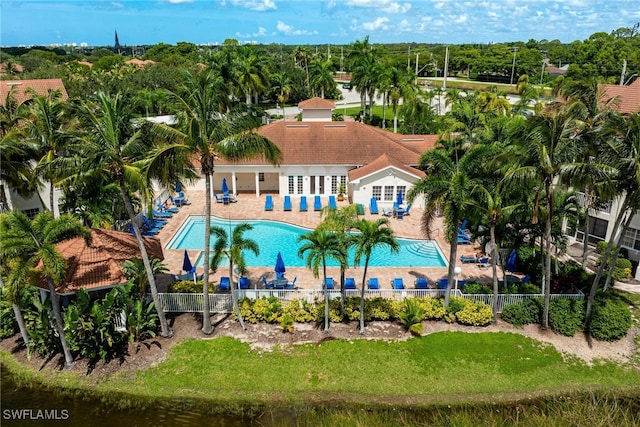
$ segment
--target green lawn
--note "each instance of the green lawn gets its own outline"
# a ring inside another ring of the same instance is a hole
[[[640,371],[608,362],[598,363],[591,367],[579,360],[562,356],[553,348],[517,334],[444,332],[395,343],[359,340],[337,340],[325,342],[314,351],[314,345],[303,345],[272,352],[250,351],[249,345],[227,338],[208,340],[189,340],[173,347],[166,361],[157,366],[138,373],[134,379],[109,378],[101,387],[152,397],[175,397],[208,398],[222,402],[242,401],[267,402],[271,400],[294,402],[322,402],[338,400],[348,404],[384,403],[421,405],[505,400],[588,390],[622,390],[640,386]]]

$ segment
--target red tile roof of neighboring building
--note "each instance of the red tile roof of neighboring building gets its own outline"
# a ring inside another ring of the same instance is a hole
[[[393,167],[414,176],[421,178],[427,175],[423,171],[406,165],[393,157],[385,153],[365,166],[353,169],[348,172],[349,181],[354,181],[389,167]]]
[[[329,100],[324,99],[316,97],[302,101],[297,106],[302,109],[335,109],[335,103]]]
[[[10,91],[19,104],[33,97],[29,92],[28,88],[33,89],[38,95],[47,95],[48,92],[58,90],[62,92],[62,100],[67,100],[68,96],[67,92],[61,79],[40,79],[36,80],[4,80],[0,82],[0,105],[4,105]]]
[[[128,282],[122,271],[121,263],[133,257],[141,258],[139,247],[135,236],[129,233],[103,229],[91,229],[92,243],[89,248],[83,238],[74,238],[55,245],[65,260],[67,268],[65,281],[55,289],[60,294],[74,292],[82,288],[87,290],[111,286]],[[144,242],[149,255],[159,259],[164,259],[161,243],[158,239],[144,237]],[[47,290],[46,283],[39,285]]]
[[[282,165],[309,165],[326,164],[362,166],[370,163],[385,153],[391,155],[400,162],[406,165],[417,165],[422,152],[433,148],[438,138],[436,135],[423,135],[409,136],[397,134],[357,122],[304,122],[278,121],[257,129],[258,133],[268,138],[279,147],[283,155]],[[268,164],[264,158],[238,162],[242,164]],[[217,164],[232,164],[231,160],[219,159]]]
[[[605,103],[613,98],[616,98],[612,101],[615,109],[621,113],[636,113],[640,112],[640,78],[637,78],[633,83],[627,86],[607,84],[601,85],[602,93],[601,98],[603,103]]]

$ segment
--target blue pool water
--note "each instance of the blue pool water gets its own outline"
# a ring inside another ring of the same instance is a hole
[[[231,235],[233,228],[240,223],[250,223],[254,228],[244,233],[244,237],[253,240],[258,243],[260,253],[257,257],[251,252],[243,253],[248,267],[275,266],[277,253],[281,252],[286,267],[306,267],[305,260],[297,256],[300,245],[298,237],[312,230],[280,222],[263,220],[235,220],[221,219],[212,217],[211,224],[227,229],[227,234]],[[418,240],[397,238],[401,250],[395,255],[385,248],[375,248],[370,259],[370,267],[442,267],[447,265],[445,259],[436,243],[430,240]],[[168,244],[166,249],[175,249],[202,250],[204,246],[204,216],[193,216],[188,218]],[[339,265],[335,261],[329,260],[328,265],[335,266]],[[195,264],[202,266],[202,260],[200,256]],[[215,244],[215,239],[212,235],[211,246]],[[352,264],[353,256],[349,258]]]

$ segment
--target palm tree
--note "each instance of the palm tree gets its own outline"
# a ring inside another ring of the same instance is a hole
[[[143,128],[133,129],[130,115],[126,113],[126,109],[122,104],[120,94],[112,98],[101,92],[97,96],[97,106],[86,104],[80,105],[79,112],[86,133],[82,136],[81,167],[84,173],[101,175],[104,179],[117,184],[128,216],[135,233],[161,327],[162,337],[169,337],[173,335],[168,325],[159,299],[152,266],[138,225],[135,220],[136,216],[130,195],[131,189],[149,197],[150,180],[155,169],[161,171],[157,176],[162,184],[177,182],[191,176],[176,161],[187,154],[184,149],[177,148],[169,161],[164,160],[164,149],[151,148],[144,140]]]
[[[146,294],[146,290],[148,283],[146,271],[144,263],[141,259],[133,257],[121,263],[123,274],[135,284],[138,288],[140,299],[143,300]],[[154,275],[167,273],[169,270],[160,259],[153,257],[149,257]]]
[[[27,197],[33,194],[33,189],[32,184],[34,180],[33,175],[34,173],[31,161],[36,156],[35,145],[30,142],[23,139],[19,129],[16,129],[3,135],[0,141],[0,174],[0,179],[11,189],[15,191],[23,197]],[[4,191],[0,196],[0,200],[7,207]]]
[[[390,103],[394,118],[394,133],[397,133],[398,112],[401,99],[407,100],[415,97],[416,93],[415,86],[413,82],[414,75],[407,70],[399,67],[392,67],[390,70],[390,77],[389,82],[390,86],[389,91],[389,103]]]
[[[393,234],[393,230],[389,226],[389,222],[387,218],[381,218],[376,221],[371,221],[364,219],[358,220],[352,227],[359,232],[352,236],[352,244],[355,248],[354,264],[359,265],[364,256],[364,268],[361,289],[360,312],[360,334],[364,334],[364,299],[366,279],[371,254],[375,248],[388,246],[393,253],[397,253],[400,247]]]
[[[218,226],[211,226],[211,232],[217,239],[214,245],[214,254],[212,264],[217,266],[224,256],[229,260],[229,275],[231,283],[231,293],[233,306],[239,321],[242,328],[246,329],[238,304],[235,292],[233,277],[234,263],[238,266],[238,271],[244,271],[246,267],[243,251],[247,250],[254,253],[256,256],[259,255],[259,246],[254,240],[245,238],[244,233],[253,229],[253,226],[247,223],[242,223],[235,226],[231,235],[230,241],[225,229]]]
[[[39,95],[34,97],[24,124],[25,137],[35,144],[38,155],[35,171],[37,176],[42,178],[48,182],[49,190],[49,209],[56,217],[56,210],[54,204],[54,197],[55,185],[59,178],[72,173],[73,167],[73,161],[66,147],[71,140],[70,130],[71,120],[66,111],[66,103],[62,101],[60,92],[56,91],[44,96]]]
[[[277,98],[279,103],[283,110],[283,117],[284,115],[284,110],[286,101],[287,102],[292,91],[291,80],[288,74],[283,72],[282,72],[272,74],[272,87],[277,90]]]
[[[571,139],[572,127],[569,120],[564,113],[559,112],[551,116],[542,115],[532,116],[528,119],[529,132],[526,138],[521,142],[522,148],[520,155],[521,163],[508,172],[505,177],[507,183],[524,183],[533,181],[539,183],[533,208],[536,209],[543,193],[546,201],[546,216],[544,237],[546,246],[545,273],[543,286],[545,295],[544,300],[542,326],[545,330],[548,326],[548,314],[550,298],[551,266],[552,219],[554,215],[554,191],[558,180],[566,177],[569,163],[575,158]],[[538,223],[537,211],[534,211],[532,223]]]
[[[347,56],[351,69],[352,74],[351,85],[360,93],[361,101],[361,109],[364,115],[366,110],[365,103],[366,97],[369,92],[373,82],[372,71],[375,65],[376,61],[373,48],[369,43],[369,38],[367,35],[363,41],[357,40],[353,45],[353,50]]]
[[[232,111],[226,114],[228,94],[220,91],[220,78],[209,72],[197,76],[187,73],[182,96],[171,94],[177,102],[179,110],[177,114],[179,131],[166,127],[166,132],[182,140],[193,154],[198,157],[205,180],[205,224],[211,224],[211,202],[212,188],[211,184],[214,171],[215,160],[220,156],[234,161],[262,156],[272,164],[277,164],[282,156],[279,148],[268,139],[252,131],[257,125],[255,117],[240,110]],[[203,293],[208,296],[211,230],[205,226],[204,243],[204,262]],[[209,301],[205,297],[203,311],[203,331],[206,335],[214,332],[211,323]]]
[[[244,94],[247,106],[251,104],[252,95],[254,95],[258,104],[258,92],[268,87],[269,81],[266,60],[264,56],[257,52],[255,47],[251,46],[243,46],[238,48],[239,55],[237,65],[235,69],[236,76],[236,80]]]
[[[420,168],[426,171],[427,176],[418,181],[407,193],[408,203],[412,203],[418,196],[423,195],[425,200],[425,208],[422,219],[423,229],[428,238],[431,233],[431,225],[435,217],[435,211],[442,208],[446,227],[445,237],[450,244],[450,248],[447,290],[445,294],[445,306],[448,306],[450,289],[454,278],[455,262],[457,258],[458,228],[461,222],[465,217],[467,207],[471,204],[470,194],[474,186],[474,174],[481,169],[489,151],[487,147],[481,145],[472,148],[466,153],[456,146],[460,141],[455,141],[449,152],[442,147],[424,153],[420,160]]]
[[[40,275],[46,281],[50,295],[50,299],[55,319],[54,325],[61,342],[66,365],[70,367],[73,363],[73,359],[65,339],[64,326],[57,294],[54,288],[64,280],[66,267],[65,260],[54,245],[79,236],[84,237],[87,245],[91,245],[91,236],[88,230],[76,219],[69,215],[63,215],[55,219],[51,213],[46,211],[39,214],[31,221],[22,212],[12,211],[5,214],[0,230],[4,235],[0,236],[0,259],[17,258],[16,267],[11,274],[12,280],[25,279],[33,275],[34,270],[39,263],[43,266]]]
[[[336,233],[331,232],[321,228],[318,228],[313,231],[299,237],[297,242],[304,242],[298,251],[298,257],[304,257],[306,253],[306,265],[311,268],[315,278],[318,278],[320,265],[322,265],[323,271],[323,289],[325,300],[325,323],[324,332],[329,333],[329,296],[326,285],[327,274],[326,265],[328,259],[333,259],[339,262],[343,262],[347,255]]]
[[[313,91],[319,90],[321,98],[325,99],[325,90],[331,91],[335,86],[335,82],[333,79],[334,64],[331,60],[324,61],[317,59],[312,61],[309,68],[310,78],[310,85]]]

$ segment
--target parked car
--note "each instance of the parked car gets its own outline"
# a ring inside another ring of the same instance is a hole
[[[351,84],[348,82],[346,82],[342,84],[342,88],[345,89],[351,89]]]

